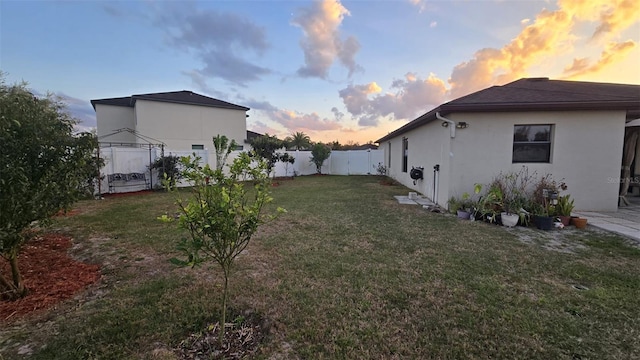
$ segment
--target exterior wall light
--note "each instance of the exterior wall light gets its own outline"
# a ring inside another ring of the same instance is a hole
[[[461,121],[456,124],[456,128],[460,129],[464,129],[468,127],[468,123],[464,122]]]
[[[441,125],[441,126],[446,128],[447,127],[449,126],[449,123],[445,121],[443,121]]]

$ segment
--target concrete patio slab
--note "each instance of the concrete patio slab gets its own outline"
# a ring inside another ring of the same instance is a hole
[[[583,212],[575,212],[573,215],[582,217],[587,219],[587,223],[592,226],[628,237],[639,243],[640,243],[640,221],[636,221],[640,213],[636,211],[626,211],[622,214],[613,213]]]
[[[419,196],[415,199],[411,199],[410,200],[408,196],[394,196],[399,203],[402,204],[415,205],[430,206],[434,205],[434,203],[425,197]]]

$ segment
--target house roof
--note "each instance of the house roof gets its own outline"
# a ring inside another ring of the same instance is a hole
[[[254,139],[258,137],[262,136],[264,135],[253,131],[247,130],[246,135],[247,133],[246,143],[249,143]]]
[[[378,145],[372,144],[366,143],[368,144],[359,145],[353,148],[353,150],[376,150],[380,147]]]
[[[451,113],[470,112],[544,111],[583,110],[626,110],[628,119],[636,117],[640,114],[640,85],[550,80],[546,78],[525,78],[500,86],[494,86],[459,98],[443,104],[424,114],[376,141],[378,143],[388,140],[435,120],[437,111],[444,116]]]
[[[186,90],[182,90],[182,91],[142,94],[125,97],[111,98],[91,100],[91,103],[95,110],[96,104],[129,107],[134,107],[137,100],[143,100],[192,105],[206,106],[211,107],[247,111],[249,110],[249,108],[220,100],[202,95]]]

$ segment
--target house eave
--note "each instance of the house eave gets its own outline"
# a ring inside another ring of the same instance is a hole
[[[585,111],[589,110],[616,111],[627,111],[627,114],[631,116],[640,113],[640,102],[629,100],[623,101],[593,102],[568,102],[528,103],[517,103],[497,104],[493,103],[473,104],[456,104],[446,103],[428,112],[381,138],[375,142],[379,144],[436,120],[436,112],[440,112],[444,116],[454,113],[465,113],[476,112],[480,113],[493,112],[524,112],[557,111]]]
[[[195,102],[182,101],[169,99],[160,99],[149,97],[134,95],[132,101],[132,105],[138,100],[150,101],[168,103],[199,106],[236,110],[248,111],[251,109],[246,107],[238,105],[230,104],[228,106],[223,104],[215,105],[206,104]]]

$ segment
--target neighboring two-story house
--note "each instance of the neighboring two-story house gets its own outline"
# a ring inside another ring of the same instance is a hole
[[[219,134],[234,140],[241,146],[245,146],[247,139],[254,135],[247,132],[246,119],[249,108],[183,90],[183,91],[143,94],[124,97],[90,100],[96,113],[97,123],[97,134],[101,142],[132,144],[162,143],[169,150],[177,151],[213,149],[212,137]]]

